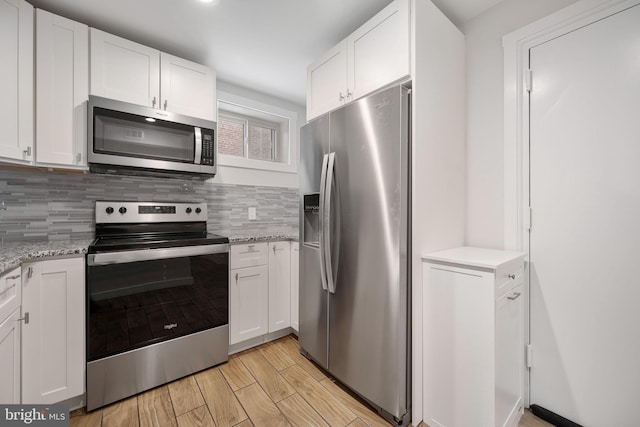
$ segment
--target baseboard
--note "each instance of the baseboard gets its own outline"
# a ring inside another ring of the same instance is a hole
[[[284,329],[267,334],[237,343],[229,346],[229,355],[231,355],[263,344],[286,336],[292,334],[296,334],[294,330],[290,327]]]

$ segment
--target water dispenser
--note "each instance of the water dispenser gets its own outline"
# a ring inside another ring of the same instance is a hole
[[[303,194],[303,208],[304,214],[303,237],[303,244],[308,246],[319,247],[319,217],[320,211],[319,206],[320,194],[318,193]]]

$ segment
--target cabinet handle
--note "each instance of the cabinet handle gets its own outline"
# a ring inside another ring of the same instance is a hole
[[[32,147],[30,146],[25,150],[23,150],[23,153],[26,155],[24,156],[28,156],[28,157],[32,155]]]
[[[27,278],[32,278],[33,272],[33,268],[31,267],[29,267],[27,271]]]
[[[515,280],[516,276],[515,274],[510,274],[508,275],[507,276],[507,277],[513,280]]]
[[[351,98],[353,94],[348,88],[347,91],[347,98]]]
[[[168,103],[167,99],[165,99],[164,104],[164,110],[167,110],[167,103]]]
[[[25,324],[29,324],[29,312],[25,312],[24,316],[22,317],[17,319],[16,321],[23,321],[24,319]]]
[[[18,273],[18,275],[14,275],[14,276],[7,277],[8,280],[13,280],[21,277],[20,276]]]
[[[521,293],[515,292],[514,292],[513,296],[506,297],[510,300],[515,300],[521,296]]]
[[[345,97],[344,96],[341,91],[339,94],[339,101],[342,101],[340,102],[344,101]]]
[[[235,279],[237,285],[239,277],[238,273],[237,272],[235,275]]]
[[[156,102],[156,98],[154,95],[152,102],[152,107],[155,108]]]
[[[273,249],[274,255],[276,252],[276,247],[277,246],[273,245]]]

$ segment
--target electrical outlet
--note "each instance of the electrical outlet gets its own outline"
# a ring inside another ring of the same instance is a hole
[[[257,219],[256,208],[254,207],[249,207],[248,210],[248,219],[251,220],[255,220]]]

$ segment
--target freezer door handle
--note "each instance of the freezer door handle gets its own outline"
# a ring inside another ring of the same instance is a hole
[[[320,246],[320,260],[321,282],[323,290],[327,290],[327,284],[326,267],[324,246],[325,242],[324,237],[324,230],[325,226],[324,221],[324,214],[323,216],[324,209],[326,185],[326,177],[329,154],[324,154],[321,172],[320,191],[320,196],[319,207],[320,211],[319,220],[320,236],[319,240]]]
[[[331,199],[334,176],[335,152],[331,152],[329,156],[327,168],[327,175],[325,187],[326,192],[324,210],[323,216],[325,217],[323,221],[324,223],[323,234],[325,234],[324,240],[325,244],[324,248],[325,256],[326,273],[329,293],[335,293],[336,287],[333,271],[331,248]]]

